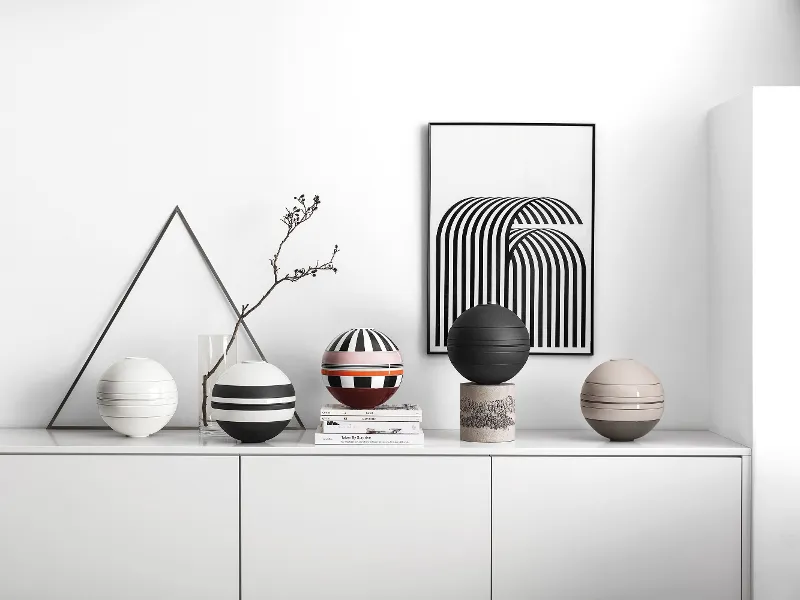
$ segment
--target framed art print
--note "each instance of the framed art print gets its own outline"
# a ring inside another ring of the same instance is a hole
[[[552,124],[430,123],[429,132],[428,347],[428,353],[446,353],[448,329],[463,311],[480,304],[499,304],[517,313],[530,332],[531,354],[571,354],[584,355],[593,354],[594,162],[594,124]]]

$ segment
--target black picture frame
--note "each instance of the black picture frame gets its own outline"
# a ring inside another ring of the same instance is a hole
[[[589,330],[589,351],[571,353],[539,351],[531,351],[530,355],[543,356],[594,356],[595,338],[595,264],[596,234],[595,227],[596,195],[596,123],[518,122],[428,122],[428,179],[427,183],[428,205],[428,225],[425,243],[426,247],[426,312],[427,316],[426,325],[426,355],[447,355],[446,350],[432,350],[431,345],[431,255],[431,231],[432,193],[433,166],[432,161],[432,129],[436,127],[457,126],[493,126],[504,127],[508,126],[543,127],[586,127],[591,129],[591,203],[592,215],[590,227],[591,234],[590,281],[590,288],[589,293],[591,309],[591,314]]]

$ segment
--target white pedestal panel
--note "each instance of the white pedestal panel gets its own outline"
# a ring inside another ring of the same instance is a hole
[[[741,598],[742,460],[734,457],[696,458],[672,457],[493,457],[493,600],[545,599],[550,600],[730,600]]]
[[[465,600],[490,600],[491,546],[490,533],[490,457],[372,457],[366,456],[246,457],[242,459],[242,600],[273,598],[284,600],[407,600],[417,598]]]
[[[0,598],[20,600],[91,600],[194,599],[235,600],[238,596],[238,457],[135,456],[0,456]]]

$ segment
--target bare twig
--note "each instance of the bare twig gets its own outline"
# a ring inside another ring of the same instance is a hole
[[[321,271],[328,271],[339,272],[333,263],[335,256],[339,251],[338,245],[335,245],[329,260],[321,264],[318,262],[314,265],[309,266],[304,268],[294,269],[293,274],[287,274],[274,282],[266,292],[246,313],[245,317],[249,315],[260,306],[279,284],[287,281],[291,282],[295,282],[307,276],[316,277],[317,273]],[[276,260],[278,255],[276,254]]]
[[[278,262],[284,245],[294,231],[302,224],[310,219],[316,211],[321,203],[318,196],[314,196],[312,202],[308,205],[304,195],[294,198],[296,205],[287,209],[281,220],[287,227],[286,232],[270,262],[273,272],[273,282],[261,298],[251,306],[247,304],[243,306],[232,333],[225,352],[202,378],[202,417],[204,426],[208,426],[207,400],[208,396],[207,383],[209,378],[214,374],[221,364],[224,357],[230,349],[235,340],[241,325],[245,318],[252,314],[272,293],[282,282],[296,282],[308,276],[316,277],[318,272],[329,271],[335,273],[339,270],[334,265],[334,259],[339,250],[339,245],[335,245],[330,258],[325,262],[294,269],[292,273],[288,273],[279,278],[279,267]]]
[[[318,195],[315,195],[311,204],[307,205],[304,194],[294,198],[297,203],[294,207],[286,209],[286,214],[280,219],[287,227],[287,231],[284,237],[279,244],[275,254],[270,261],[273,270],[274,282],[279,283],[278,274],[279,270],[278,263],[278,259],[284,244],[292,233],[303,223],[310,219],[316,211],[321,202]]]

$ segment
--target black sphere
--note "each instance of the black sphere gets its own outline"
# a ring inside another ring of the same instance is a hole
[[[514,377],[526,363],[530,350],[530,336],[522,320],[513,312],[499,305],[493,304],[477,305],[466,311],[458,317],[448,332],[447,344],[449,359],[458,372],[467,379],[481,385],[491,385],[503,383]]]

